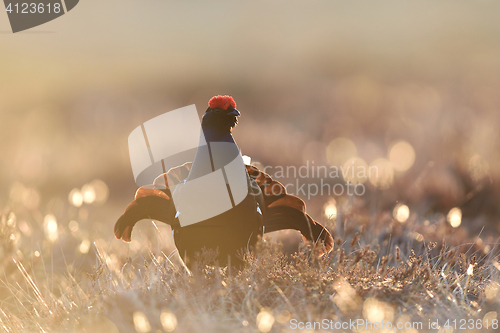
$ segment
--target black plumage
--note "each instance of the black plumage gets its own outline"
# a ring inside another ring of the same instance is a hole
[[[176,210],[168,184],[177,184],[175,191],[179,191],[185,180],[192,180],[214,171],[225,165],[231,158],[240,153],[231,133],[233,128],[237,125],[240,114],[231,98],[232,104],[222,108],[208,108],[202,119],[202,134],[206,141],[206,149],[199,147],[194,161],[172,169],[156,178],[154,184],[138,189],[134,199],[116,223],[114,231],[116,238],[130,241],[133,226],[141,219],[154,219],[168,224],[172,227],[176,246],[188,266],[192,265],[196,254],[204,248],[218,250],[217,259],[220,265],[231,264],[238,267],[242,265],[242,254],[256,244],[258,237],[265,233],[285,229],[294,229],[300,231],[305,239],[313,242],[319,246],[327,253],[333,249],[333,239],[328,230],[309,216],[305,211],[305,203],[298,197],[287,194],[283,185],[273,179],[267,174],[250,165],[246,166],[246,180],[249,193],[245,199],[228,211],[198,223],[182,227],[179,222],[178,215],[183,213]],[[212,150],[214,145],[221,142],[229,144],[225,156],[216,156]],[[196,210],[199,203],[193,202],[192,207]]]

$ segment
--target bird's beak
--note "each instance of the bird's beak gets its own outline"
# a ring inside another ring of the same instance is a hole
[[[237,109],[233,109],[232,111],[227,114],[227,115],[232,116],[241,116],[241,114]]]

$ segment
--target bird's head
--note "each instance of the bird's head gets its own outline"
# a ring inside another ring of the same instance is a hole
[[[232,130],[238,123],[238,118],[236,118],[242,114],[236,109],[236,104],[231,96],[213,96],[208,103],[209,106],[202,118],[202,127],[204,131],[211,131],[217,134],[230,134]]]

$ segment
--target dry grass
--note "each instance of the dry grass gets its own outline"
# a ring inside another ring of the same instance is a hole
[[[439,331],[428,329],[429,321],[438,320],[442,327],[447,319],[490,320],[498,318],[500,283],[497,245],[468,240],[463,233],[454,232],[448,246],[442,241],[453,232],[443,219],[429,222],[427,227],[414,217],[402,225],[384,212],[370,220],[352,212],[327,221],[327,225],[335,233],[336,247],[329,257],[318,258],[310,246],[301,245],[297,253],[285,254],[273,237],[265,237],[253,254],[247,256],[247,266],[242,272],[209,265],[211,254],[207,253],[200,257],[198,268],[189,272],[172,262],[165,249],[153,253],[152,247],[143,246],[146,256],[127,257],[112,244],[97,240],[92,246],[95,263],[91,269],[76,269],[77,258],[58,266],[56,250],[60,244],[80,244],[69,240],[80,237],[60,227],[58,240],[53,243],[48,242],[46,233],[37,233],[33,226],[31,243],[36,236],[41,245],[39,260],[27,250],[25,231],[13,212],[2,214],[0,229],[3,273],[1,279],[2,305],[0,313],[0,329],[6,332],[166,332],[265,332],[294,331],[292,323],[330,320],[334,323],[363,318],[372,322],[411,323],[421,322],[424,328],[418,331]]]

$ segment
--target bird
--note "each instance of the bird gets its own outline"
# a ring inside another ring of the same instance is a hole
[[[239,184],[245,184],[248,194],[238,203],[234,202],[237,193],[232,193],[225,173],[226,186],[232,201],[232,208],[217,215],[196,223],[182,226],[180,220],[191,213],[209,207],[204,203],[211,200],[210,196],[190,201],[189,195],[182,195],[183,192],[189,193],[189,182],[198,179],[224,167],[240,152],[232,134],[233,129],[239,124],[240,111],[236,109],[236,103],[231,96],[217,95],[210,99],[201,123],[200,143],[193,161],[177,166],[158,176],[151,185],[140,187],[136,192],[134,199],[126,208],[115,224],[114,237],[130,243],[133,226],[142,219],[151,219],[170,224],[177,250],[187,266],[192,268],[196,262],[196,256],[204,250],[215,250],[217,264],[222,266],[229,265],[238,268],[244,267],[243,254],[252,250],[260,237],[267,233],[280,230],[291,229],[300,231],[304,240],[314,243],[320,255],[326,255],[332,251],[334,243],[332,235],[326,228],[306,213],[306,206],[303,200],[296,196],[287,193],[286,188],[279,182],[253,165],[244,165]],[[180,197],[189,202],[190,209],[177,209],[180,202],[176,197]],[[224,149],[217,149],[221,144]]]

